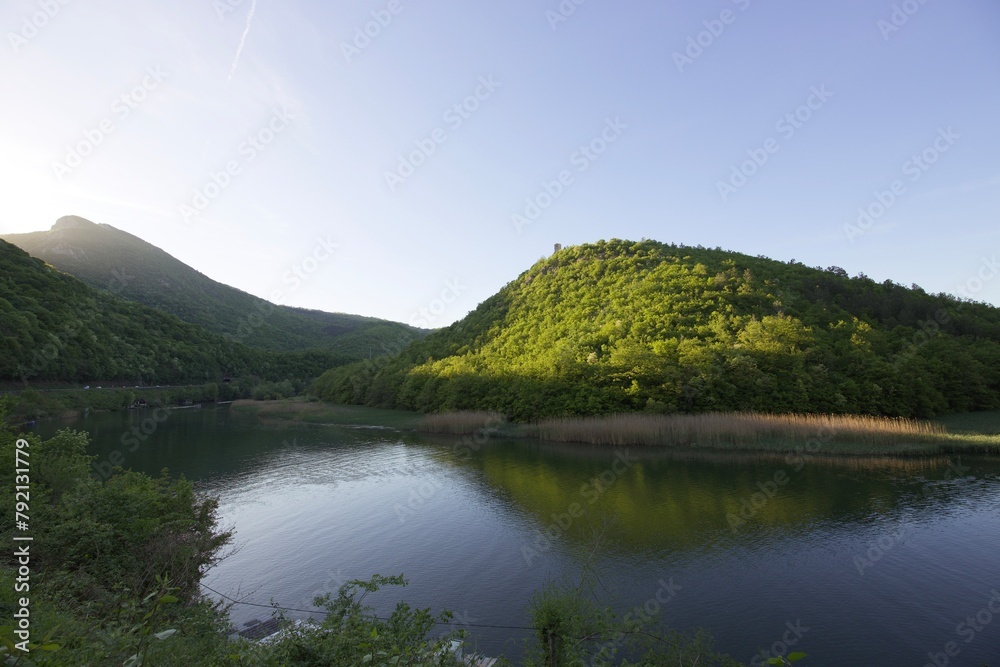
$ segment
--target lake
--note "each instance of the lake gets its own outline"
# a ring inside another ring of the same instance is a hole
[[[151,412],[100,414],[69,422],[41,424],[35,429],[45,436],[64,426],[89,431],[100,463],[120,449],[129,468],[155,474],[165,467],[194,481],[199,490],[219,497],[222,526],[235,528],[235,551],[206,576],[206,586],[243,601],[309,610],[313,596],[334,591],[346,580],[404,573],[410,586],[375,598],[379,611],[387,611],[401,597],[415,606],[455,612],[453,627],[468,627],[469,646],[489,655],[519,656],[528,632],[511,626],[528,626],[527,605],[533,593],[550,581],[578,582],[584,570],[599,578],[598,594],[622,613],[642,607],[656,619],[678,629],[705,627],[714,634],[718,648],[749,664],[760,664],[760,650],[808,652],[804,665],[868,665],[918,667],[927,664],[975,665],[1000,663],[1000,459],[814,459],[790,463],[776,456],[688,454],[509,441],[478,443],[468,439],[427,436],[380,427],[313,426],[263,421],[221,406],[171,411],[162,423],[151,421]],[[237,604],[230,614],[236,623],[269,616],[268,609]],[[146,421],[131,453],[121,440]]]

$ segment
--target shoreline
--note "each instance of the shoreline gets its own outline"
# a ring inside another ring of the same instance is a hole
[[[906,432],[911,423],[921,425],[925,422],[885,419],[885,424],[899,428],[898,432],[876,430],[882,427],[883,420],[861,416],[790,415],[739,415],[740,418],[768,419],[789,422],[784,426],[800,432],[793,434],[776,432],[777,427],[770,425],[767,432],[747,432],[745,437],[732,433],[707,433],[701,441],[664,441],[662,435],[642,440],[643,433],[630,433],[616,442],[600,442],[572,437],[553,437],[546,431],[544,422],[529,424],[510,423],[493,413],[441,413],[434,415],[405,411],[311,401],[301,397],[279,401],[240,400],[233,403],[233,409],[255,414],[262,419],[274,419],[321,425],[383,425],[424,435],[443,436],[471,439],[480,444],[493,440],[520,440],[572,446],[631,447],[653,451],[684,452],[695,455],[713,452],[724,454],[763,454],[774,456],[830,457],[868,459],[884,457],[895,458],[928,458],[966,455],[991,457],[1000,455],[1000,434],[985,432],[949,433],[943,421],[935,421],[921,432]],[[660,416],[632,413],[623,415],[573,418],[573,426],[582,426],[592,435],[601,427],[607,428],[609,423],[623,418],[654,422],[670,418],[689,420],[714,418],[731,419],[735,415],[676,415]],[[822,430],[795,423],[796,419],[807,423],[830,418],[834,423],[861,419],[874,425],[872,431],[856,430],[849,434],[825,435]],[[971,413],[1000,426],[1000,412],[990,413]]]
[[[881,458],[904,459],[928,459],[958,455],[991,457],[1000,455],[1000,412],[956,414],[948,417],[958,423],[980,420],[988,425],[980,431],[949,432],[942,421],[883,420],[862,416],[732,414],[714,413],[695,415],[651,415],[642,413],[551,419],[527,424],[508,422],[496,413],[472,412],[426,414],[410,411],[328,403],[304,397],[271,401],[244,399],[225,401],[202,400],[190,405],[155,405],[167,409],[188,409],[211,405],[227,405],[231,409],[266,419],[326,426],[381,426],[424,435],[474,439],[478,444],[496,440],[519,440],[574,447],[629,447],[694,456],[719,455],[764,455],[777,458],[790,456],[868,460]],[[764,428],[759,423],[743,432],[692,431],[674,439],[650,426],[672,421],[703,421],[710,420],[780,420],[797,433],[776,432],[772,424]],[[849,437],[825,435],[821,428],[803,429],[804,422],[822,420],[866,420],[882,429],[881,424],[932,425],[919,433],[853,430]],[[132,406],[109,408],[66,409],[57,414],[23,422],[21,426],[76,419],[88,413],[117,412],[143,408]]]
[[[190,407],[231,401],[232,397],[215,382],[201,385],[154,386],[74,388],[60,388],[44,389],[24,388],[18,391],[8,390],[0,391],[0,401],[7,401],[7,417],[11,422],[22,426],[34,423],[74,419],[90,414],[126,411],[146,407],[158,408]]]

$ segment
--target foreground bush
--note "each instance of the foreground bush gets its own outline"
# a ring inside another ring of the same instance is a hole
[[[551,584],[535,594],[529,607],[535,634],[526,651],[526,667],[548,667],[552,665],[588,665],[592,667],[719,667],[739,667],[740,663],[714,649],[711,636],[703,630],[688,634],[663,629],[651,617],[630,613],[620,618],[608,608],[597,603],[583,583],[578,586],[562,586]]]
[[[462,664],[450,650],[452,641],[460,636],[458,632],[448,632],[433,640],[427,639],[436,624],[451,621],[451,614],[446,611],[434,617],[428,609],[412,609],[406,602],[400,602],[387,620],[377,617],[372,608],[363,604],[366,597],[387,585],[406,586],[403,576],[388,577],[376,575],[369,581],[354,580],[343,585],[335,598],[327,595],[314,600],[327,616],[321,623],[308,622],[289,626],[272,640],[263,644],[242,642],[233,656],[241,664],[268,667],[295,665],[299,667],[325,667],[329,665],[369,665],[373,667],[457,667]]]
[[[217,560],[232,534],[217,529],[217,500],[198,496],[189,481],[119,471],[105,483],[91,477],[87,435],[66,430],[45,441],[33,435],[17,436],[6,427],[0,405],[0,457],[9,462],[0,472],[3,483],[0,492],[8,509],[15,506],[14,460],[19,436],[28,444],[19,448],[27,455],[30,483],[29,531],[17,531],[12,511],[0,513],[0,537],[12,545],[14,532],[30,536],[30,590],[16,592],[13,585],[17,564],[11,548],[0,562],[0,615],[12,619],[20,596],[30,598],[32,643],[48,636],[59,649],[31,655],[31,661],[41,665],[82,665],[203,664],[222,656],[222,622],[216,608],[202,598],[199,585],[202,576]]]

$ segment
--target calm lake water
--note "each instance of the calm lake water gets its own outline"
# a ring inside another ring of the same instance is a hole
[[[804,666],[867,665],[921,667],[936,657],[938,665],[1000,665],[1000,460],[970,458],[872,462],[812,460],[798,469],[779,458],[717,456],[708,458],[528,442],[489,442],[474,452],[455,438],[433,438],[376,427],[299,426],[258,420],[221,408],[176,410],[133,452],[124,452],[126,467],[155,474],[164,467],[195,481],[200,490],[220,497],[222,525],[236,529],[235,552],[206,576],[207,586],[241,600],[309,610],[314,595],[334,591],[346,579],[404,573],[410,582],[406,590],[378,597],[377,608],[387,610],[402,596],[415,606],[453,610],[456,624],[527,626],[526,604],[533,593],[550,581],[577,580],[584,569],[599,575],[601,595],[622,612],[644,606],[673,628],[709,628],[721,649],[748,663],[760,664],[759,650],[808,652]],[[150,414],[99,414],[73,422],[39,425],[42,435],[66,426],[92,432],[92,452],[105,460],[127,431]],[[471,627],[470,646],[490,655],[519,656],[527,632],[515,629]],[[237,623],[268,616],[268,609],[236,605],[231,615]]]

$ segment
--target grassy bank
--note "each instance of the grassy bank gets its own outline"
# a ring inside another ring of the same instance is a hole
[[[985,412],[962,413],[943,416],[937,421],[946,427],[947,432],[957,434],[988,435],[1000,435],[1000,411],[989,411]]]
[[[467,412],[455,412],[426,415],[419,423],[418,428],[421,432],[439,434],[464,435],[486,431],[496,432],[503,427],[510,428],[504,416],[497,412],[482,411],[478,412],[471,411]]]
[[[391,410],[351,405],[342,405],[320,402],[302,397],[274,401],[240,400],[233,402],[231,409],[248,414],[253,414],[263,419],[283,420],[303,423],[366,426],[383,426],[408,430],[415,430],[425,416],[421,413],[398,410]]]

